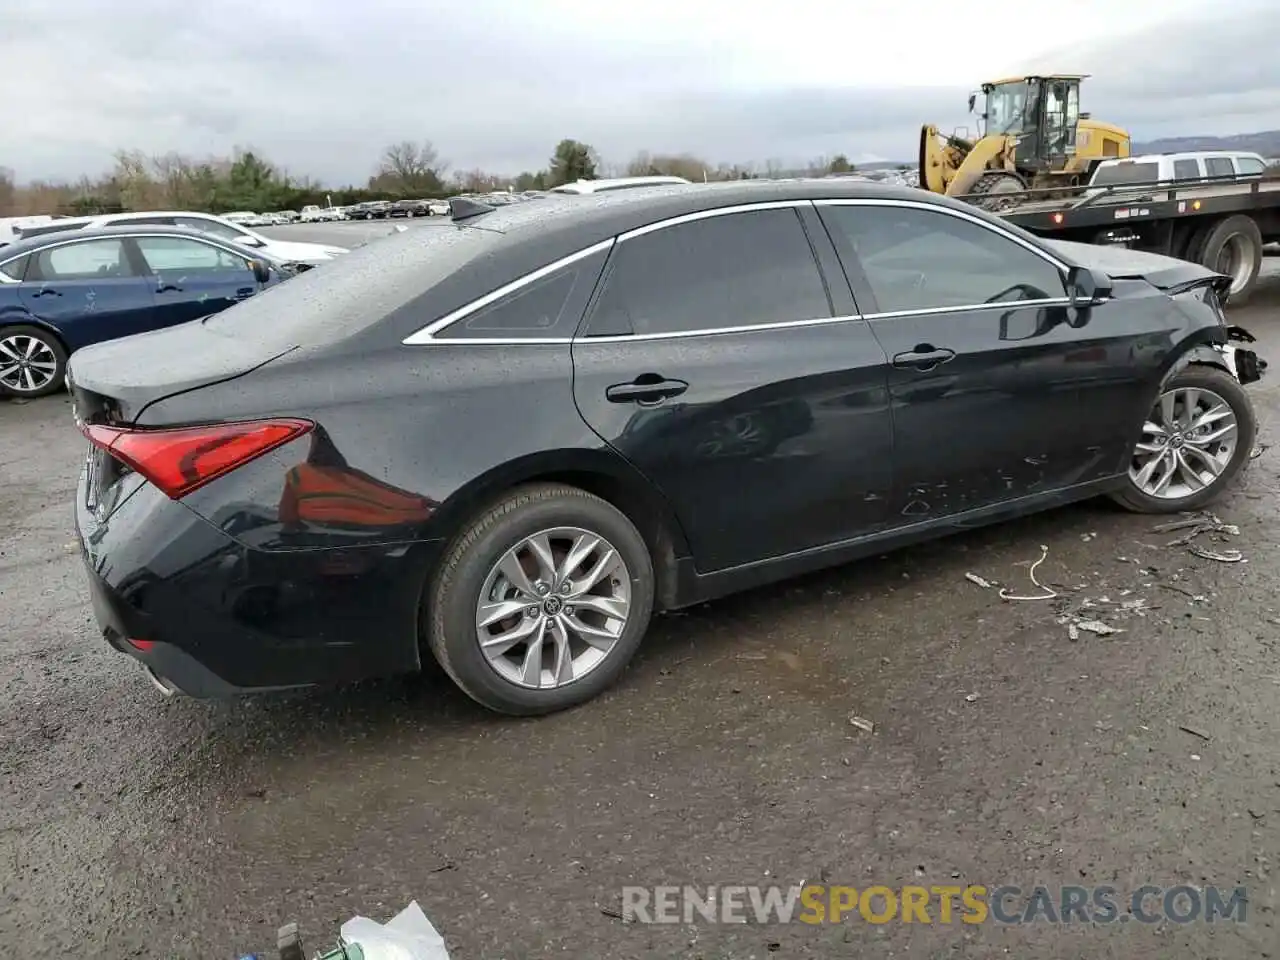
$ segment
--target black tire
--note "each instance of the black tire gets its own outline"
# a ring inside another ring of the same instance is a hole
[[[1229,302],[1234,305],[1244,304],[1256,288],[1262,263],[1262,251],[1263,245],[1261,232],[1254,219],[1245,215],[1234,215],[1223,219],[1206,231],[1195,249],[1194,261],[1216,271],[1220,254],[1229,243],[1239,244],[1238,255],[1247,271],[1247,278],[1230,294]]]
[[[629,519],[606,501],[577,488],[559,484],[539,484],[516,489],[481,514],[449,547],[427,595],[423,627],[430,652],[458,687],[479,704],[495,712],[517,716],[535,716],[559,711],[592,699],[615,682],[641,643],[651,618],[654,592],[653,565],[646,543]],[[606,658],[583,677],[554,688],[535,689],[519,686],[500,675],[486,660],[476,636],[475,609],[489,571],[507,550],[540,530],[565,526],[579,527],[601,535],[617,549],[631,574],[631,616]]]
[[[1011,198],[1003,195],[1022,192],[1028,189],[1026,182],[1019,176],[1006,171],[987,171],[972,187],[968,195],[960,198],[982,209],[994,212],[1022,203],[1022,198]]]
[[[1174,373],[1161,387],[1160,396],[1173,389],[1194,387],[1213,391],[1229,405],[1237,421],[1237,445],[1227,468],[1205,488],[1191,495],[1176,499],[1164,499],[1145,494],[1127,477],[1125,487],[1111,496],[1114,501],[1132,512],[1151,514],[1172,513],[1200,509],[1222,495],[1248,465],[1257,435],[1257,420],[1251,400],[1240,383],[1227,370],[1203,364],[1191,364]],[[1159,404],[1159,395],[1154,403]]]
[[[29,399],[50,395],[64,388],[67,359],[67,352],[57,337],[40,327],[26,324],[0,327],[0,341],[12,338],[28,337],[38,340],[53,358],[55,366],[52,379],[47,383],[33,390],[25,390],[11,382],[0,383],[0,390],[11,396]],[[0,366],[4,366],[4,356],[0,354]]]

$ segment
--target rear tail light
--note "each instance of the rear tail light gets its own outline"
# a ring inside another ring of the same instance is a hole
[[[314,423],[299,419],[274,419],[177,428],[138,428],[100,424],[86,424],[81,428],[91,443],[139,474],[175,501],[200,487],[262,456],[313,429]]]

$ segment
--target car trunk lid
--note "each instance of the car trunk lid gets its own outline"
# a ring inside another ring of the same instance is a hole
[[[247,339],[226,336],[206,326],[202,320],[175,327],[105,342],[76,351],[69,360],[67,377],[77,421],[125,424],[136,423],[147,406],[177,394],[238,378],[297,349],[276,344],[264,352],[262,344]]]

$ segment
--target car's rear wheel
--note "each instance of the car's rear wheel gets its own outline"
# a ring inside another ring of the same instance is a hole
[[[67,353],[57,338],[47,331],[31,325],[17,325],[0,328],[0,389],[18,397],[31,398],[52,394],[63,386],[67,359]]]
[[[497,712],[514,715],[539,715],[571,707],[598,695],[617,679],[641,642],[651,616],[654,595],[652,563],[645,541],[627,517],[607,502],[580,489],[557,484],[542,484],[518,489],[486,511],[450,546],[428,597],[425,628],[431,652],[457,685],[477,702]]]
[[[1257,435],[1256,417],[1250,399],[1236,378],[1221,368],[1191,364],[1166,381],[1142,428],[1142,434],[1132,456],[1126,487],[1113,498],[1131,511],[1147,513],[1168,513],[1197,509],[1217,498],[1246,466]]]

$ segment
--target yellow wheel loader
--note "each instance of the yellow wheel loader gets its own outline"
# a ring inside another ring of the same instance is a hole
[[[1130,135],[1122,128],[1093,120],[1079,111],[1079,90],[1085,75],[1023,76],[985,83],[980,90],[984,100],[977,140],[940,134],[936,125],[922,127],[919,156],[919,186],[932,192],[960,198],[991,210],[1009,204],[998,195],[1043,188],[1059,188],[1068,194],[1080,190],[1102,159],[1130,156]],[[979,94],[973,93],[968,101],[971,114],[975,110]],[[1044,200],[1057,194],[1042,194]]]

